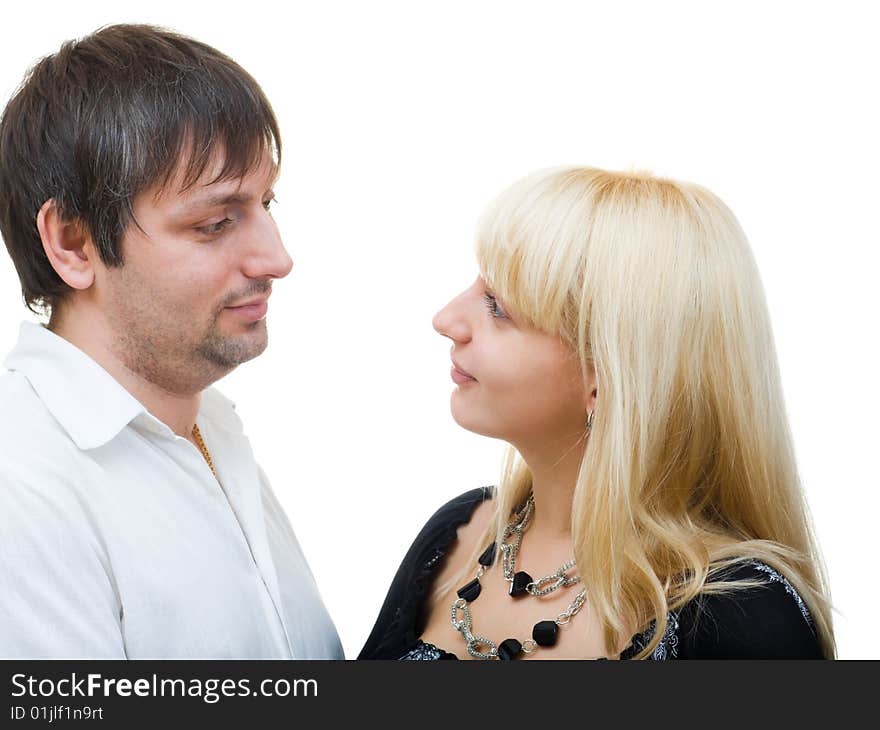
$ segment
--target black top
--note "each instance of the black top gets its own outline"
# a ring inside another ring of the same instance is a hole
[[[794,588],[784,576],[765,564],[754,560],[745,560],[724,576],[729,580],[756,579],[765,584],[720,595],[702,595],[675,611],[670,611],[666,632],[650,657],[654,660],[683,659],[822,659],[822,653],[808,609]],[[492,488],[484,487],[467,492],[444,505],[429,520],[414,541],[396,574],[372,631],[358,659],[457,659],[455,655],[420,640],[426,619],[427,597],[445,554],[456,538],[458,526],[468,522],[477,506],[484,500],[492,497]],[[645,631],[633,637],[630,646],[621,654],[621,659],[633,658],[652,639],[655,628],[653,622]]]

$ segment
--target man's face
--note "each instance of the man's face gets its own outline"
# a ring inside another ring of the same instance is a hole
[[[129,369],[167,391],[182,394],[199,391],[240,364],[261,354],[267,345],[266,312],[273,279],[285,277],[293,265],[282,244],[276,224],[269,212],[277,169],[267,151],[258,167],[241,178],[210,183],[223,160],[217,159],[196,184],[183,191],[179,173],[163,190],[151,189],[134,198],[134,212],[137,223],[130,224],[121,242],[124,264],[117,268],[97,267],[96,294],[108,325],[108,346]]]

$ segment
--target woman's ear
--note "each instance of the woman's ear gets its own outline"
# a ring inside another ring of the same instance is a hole
[[[595,410],[597,395],[597,380],[595,368],[591,365],[588,368],[587,376],[584,384],[585,396],[585,407],[588,412]]]
[[[74,289],[83,290],[88,289],[95,281],[94,260],[95,250],[85,226],[78,220],[63,220],[54,199],[49,199],[43,204],[37,215],[36,222],[44,250],[49,261],[55,271],[64,282]]]

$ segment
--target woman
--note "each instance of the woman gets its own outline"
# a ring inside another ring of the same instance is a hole
[[[834,658],[835,650],[826,580],[799,480],[785,412],[770,323],[759,276],[745,236],[728,208],[705,188],[641,174],[575,168],[538,173],[506,190],[487,213],[477,235],[478,279],[434,317],[434,328],[452,341],[452,416],[463,428],[508,442],[512,448],[499,486],[470,491],[442,507],[421,531],[402,563],[360,658],[408,659],[619,658]]]

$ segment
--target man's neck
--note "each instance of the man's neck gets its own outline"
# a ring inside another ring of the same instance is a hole
[[[48,329],[77,347],[102,367],[155,417],[164,423],[178,435],[195,443],[193,431],[201,400],[201,389],[190,392],[173,392],[154,383],[128,366],[96,332],[109,332],[107,327],[94,327],[92,322],[70,316],[59,317],[53,316],[48,325]]]

